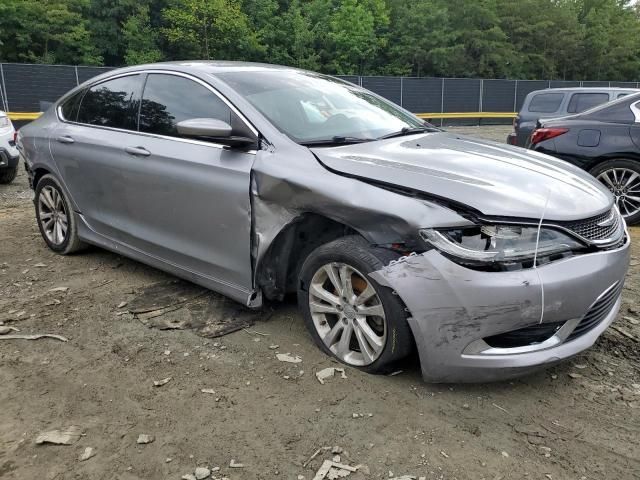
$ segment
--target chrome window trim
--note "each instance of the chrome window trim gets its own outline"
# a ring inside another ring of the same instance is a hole
[[[85,86],[85,91],[99,84],[119,78],[128,76],[150,74],[166,74],[185,78],[195,82],[206,88],[215,95],[232,110],[258,139],[261,137],[258,131],[253,125],[238,109],[219,92],[213,87],[201,79],[185,73],[168,70],[139,70],[141,71],[127,72],[111,76],[89,84]],[[62,113],[62,108],[63,102],[57,106],[56,111],[57,116],[60,122],[81,126],[119,132],[177,141],[191,144],[207,146],[222,149],[230,149],[229,145],[192,139],[157,134],[106,126],[93,125],[65,119]],[[244,153],[256,154],[258,150],[249,150]],[[141,94],[141,99],[144,92],[144,85]]]
[[[636,102],[631,104],[630,107],[631,110],[634,115],[636,123],[640,123],[640,100]]]

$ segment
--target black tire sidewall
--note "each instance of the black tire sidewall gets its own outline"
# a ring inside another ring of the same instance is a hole
[[[18,166],[14,166],[16,167],[8,168],[0,170],[0,184],[8,184],[10,183],[16,178],[18,170]]]
[[[50,249],[57,253],[64,254],[69,250],[69,247],[75,233],[75,219],[74,214],[70,207],[64,191],[52,175],[45,175],[38,183],[35,190],[35,196],[34,200],[36,213],[36,219],[42,238]],[[45,186],[50,186],[55,188],[61,196],[65,209],[67,213],[68,223],[67,233],[64,242],[58,245],[50,242],[46,235],[40,219],[40,207],[39,196],[42,190]]]
[[[390,289],[379,284],[369,276],[370,273],[383,268],[384,264],[379,257],[388,256],[390,252],[384,253],[378,252],[365,241],[359,237],[349,236],[331,242],[319,247],[310,254],[304,262],[300,271],[298,290],[298,303],[306,326],[316,344],[328,355],[337,358],[324,343],[317,332],[310,312],[308,286],[315,272],[324,265],[333,262],[340,262],[350,265],[366,276],[376,291],[382,303],[385,313],[387,333],[385,344],[382,354],[370,365],[363,366],[349,365],[355,368],[371,373],[386,373],[392,368],[393,364],[409,355],[413,348],[413,341],[407,321],[404,306],[398,296]],[[396,253],[389,259],[397,258]]]
[[[612,159],[599,163],[590,170],[591,174],[596,177],[605,171],[615,168],[626,168],[634,171],[640,174],[640,161],[628,159]],[[634,225],[640,223],[640,212],[626,218],[627,225]]]

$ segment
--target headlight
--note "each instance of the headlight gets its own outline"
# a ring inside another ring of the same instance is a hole
[[[8,117],[4,116],[0,116],[0,128],[4,128],[10,125],[10,122]]]
[[[524,260],[534,258],[537,242],[537,256],[541,257],[583,248],[583,244],[569,236],[557,230],[546,228],[541,228],[539,241],[537,237],[538,228],[534,226],[486,225],[476,227],[442,230],[426,229],[420,230],[420,234],[423,239],[437,249],[442,252],[461,259],[478,262],[504,262]]]

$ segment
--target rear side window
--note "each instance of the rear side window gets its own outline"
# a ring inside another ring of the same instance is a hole
[[[609,101],[609,94],[605,93],[574,93],[571,97],[567,110],[568,113],[579,113]]]
[[[142,76],[138,74],[118,78],[101,83],[90,88],[82,99],[78,115],[78,122],[93,125],[104,126],[132,130],[136,130],[136,120],[140,94]]]
[[[85,92],[83,91],[78,92],[64,102],[61,107],[62,117],[66,120],[75,122],[77,119],[78,109],[81,99]]]
[[[173,75],[159,74],[149,74],[144,89],[140,111],[139,131],[170,136],[178,136],[176,124],[183,120],[199,118],[213,118],[231,124],[231,110],[218,96],[200,84],[186,78]]]
[[[529,112],[551,113],[556,112],[559,108],[562,101],[564,97],[564,93],[542,93],[534,96],[531,101],[528,108]]]

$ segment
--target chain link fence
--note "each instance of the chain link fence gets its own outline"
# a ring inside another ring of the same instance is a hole
[[[613,87],[640,88],[640,82],[612,82],[537,80],[520,80],[455,78],[369,76],[339,76],[343,79],[373,91],[415,113],[422,114],[427,118],[432,114],[438,119],[437,113],[473,113],[484,112],[507,113],[517,112],[527,94],[537,89],[568,87]],[[97,75],[109,71],[110,67],[99,67],[0,63],[0,109],[11,112],[41,112],[70,89]],[[477,124],[480,120],[473,118],[447,120],[446,124],[456,123]],[[496,119],[482,119],[482,123],[510,123],[510,118]]]

